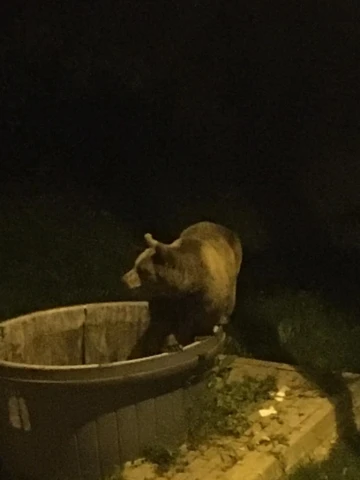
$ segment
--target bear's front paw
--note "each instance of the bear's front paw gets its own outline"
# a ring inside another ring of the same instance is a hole
[[[180,345],[177,340],[174,334],[170,334],[166,339],[164,346],[162,351],[167,353],[171,353],[178,352],[183,350],[183,346]]]
[[[175,344],[177,345],[174,345],[166,347],[166,352],[169,353],[174,353],[178,352],[183,351],[183,346],[179,344]]]

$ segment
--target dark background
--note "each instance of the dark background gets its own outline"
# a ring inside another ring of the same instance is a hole
[[[3,209],[11,197],[25,198],[44,193],[81,197],[82,201],[107,210],[142,232],[149,230],[165,239],[176,236],[185,223],[207,217],[236,228],[244,211],[255,211],[259,229],[266,231],[266,240],[258,245],[242,223],[239,229],[245,231],[245,263],[269,264],[266,274],[282,275],[301,288],[327,283],[331,295],[342,289],[345,297],[357,298],[359,272],[360,206],[359,126],[360,98],[360,18],[356,2],[344,0],[322,1],[183,1],[22,2],[15,0],[1,6],[0,80],[1,164],[0,186]],[[220,205],[216,215],[213,204]]]

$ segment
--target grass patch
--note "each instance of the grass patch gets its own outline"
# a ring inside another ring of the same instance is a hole
[[[268,294],[263,292],[255,293],[239,300],[241,310],[240,315],[246,321],[243,330],[249,340],[254,342],[255,356],[261,357],[261,351],[266,354],[263,358],[270,359],[276,359],[281,354],[285,357],[281,360],[302,365],[308,365],[317,370],[322,371],[337,370],[360,371],[360,351],[358,347],[360,340],[360,327],[355,325],[353,315],[335,308],[321,296],[315,292],[293,291],[283,288]]]

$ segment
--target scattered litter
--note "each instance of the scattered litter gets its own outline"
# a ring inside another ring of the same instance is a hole
[[[279,390],[274,396],[275,400],[279,402],[282,402],[284,399],[286,395],[286,392],[291,389],[290,388],[286,386],[284,386],[279,389]]]
[[[261,409],[260,408],[259,413],[261,417],[266,417],[272,415],[277,414],[277,413],[276,409],[272,406],[269,408],[265,409]]]

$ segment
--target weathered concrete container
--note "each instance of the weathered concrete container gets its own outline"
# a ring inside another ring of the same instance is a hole
[[[146,446],[157,444],[176,447],[185,440],[187,432],[187,407],[196,397],[203,384],[204,357],[210,360],[221,350],[224,340],[222,333],[187,346],[182,352],[127,360],[128,356],[144,333],[149,323],[149,311],[147,302],[119,302],[75,306],[38,312],[5,321],[0,326],[0,455],[5,466],[21,479],[42,480],[101,480],[112,472],[115,465],[139,457]]]

